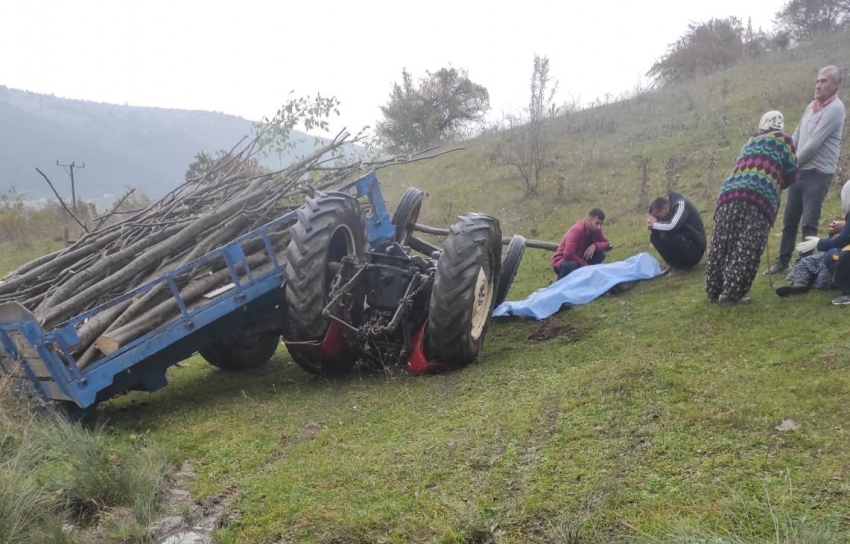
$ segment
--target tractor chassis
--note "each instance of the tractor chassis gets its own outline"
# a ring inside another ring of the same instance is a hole
[[[415,374],[429,374],[451,369],[448,365],[428,360],[424,350],[429,301],[434,280],[437,254],[432,259],[411,254],[397,242],[388,241],[377,248],[366,252],[364,256],[347,255],[340,263],[329,263],[329,300],[322,313],[331,323],[321,341],[285,341],[287,345],[298,345],[330,360],[343,355],[346,346],[354,348],[360,359],[384,368],[404,363],[408,371]]]

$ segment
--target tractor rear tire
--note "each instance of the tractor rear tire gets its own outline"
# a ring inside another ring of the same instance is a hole
[[[406,242],[413,233],[415,224],[418,220],[423,202],[426,196],[424,192],[414,187],[410,187],[404,193],[392,217],[391,221],[395,229],[395,236],[394,240],[401,245],[407,245]]]
[[[338,192],[318,193],[317,198],[308,198],[306,204],[297,210],[298,221],[291,229],[291,240],[286,250],[287,265],[285,270],[286,284],[286,298],[291,324],[286,338],[296,341],[323,340],[330,325],[330,319],[323,315],[323,310],[329,301],[332,281],[336,274],[331,265],[341,263],[345,257],[353,256],[359,260],[366,251],[366,236],[364,220],[357,200],[348,194]],[[338,374],[349,370],[356,364],[356,354],[348,348],[339,358],[333,360],[314,356],[305,348],[287,346],[292,358],[302,369],[313,374],[322,375]],[[359,299],[355,296],[355,304],[363,303]]]
[[[348,350],[340,357],[333,359],[312,353],[308,347],[296,345],[287,345],[287,349],[292,360],[303,370],[311,374],[319,376],[331,376],[343,374],[350,371],[356,363],[356,356]]]
[[[495,304],[496,292],[501,270],[501,228],[497,219],[483,214],[467,214],[459,217],[457,222],[452,225],[443,245],[443,251],[438,261],[430,302],[428,329],[428,354],[430,358],[442,363],[454,366],[465,366],[474,362],[480,352]]]
[[[329,192],[320,194],[315,198],[308,198],[306,204],[297,210],[298,221],[291,229],[291,240],[286,250],[287,265],[285,270],[286,284],[286,297],[291,318],[303,339],[319,340],[323,338],[331,321],[322,314],[329,300],[330,282],[336,274],[328,268],[331,263],[339,263],[347,256],[361,257],[365,251],[366,239],[364,222],[356,199],[344,193]]]
[[[263,366],[271,359],[280,343],[280,335],[268,332],[242,336],[230,342],[217,342],[199,350],[200,355],[210,364],[226,371],[237,371],[257,368]]]
[[[496,296],[495,306],[498,306],[506,300],[508,293],[518,271],[526,246],[526,239],[520,235],[514,235],[507,246],[502,260],[501,273]]]

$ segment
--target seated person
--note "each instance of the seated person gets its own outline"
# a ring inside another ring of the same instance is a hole
[[[559,279],[563,278],[578,268],[591,264],[599,264],[603,262],[606,256],[605,251],[610,250],[612,246],[602,232],[605,215],[601,209],[593,208],[588,213],[587,217],[579,221],[566,232],[551,261],[553,269]]]
[[[649,205],[647,227],[651,232],[650,241],[669,267],[668,272],[673,275],[694,267],[701,261],[706,249],[706,236],[703,222],[698,211],[691,201],[678,192],[670,192],[667,197],[658,197]]]
[[[808,237],[796,246],[799,252],[807,252],[817,249],[822,252],[807,256],[796,262],[789,277],[791,284],[777,288],[775,293],[782,297],[805,293],[812,289],[828,289],[836,286],[842,289],[842,295],[833,300],[833,305],[850,305],[850,220],[850,179],[844,185],[841,192],[842,210],[845,214],[845,220],[831,222],[829,230],[830,237],[826,238]]]

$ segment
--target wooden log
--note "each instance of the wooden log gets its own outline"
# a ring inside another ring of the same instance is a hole
[[[559,244],[543,241],[528,239],[526,239],[526,247],[548,250],[549,251],[557,251]],[[444,229],[416,223],[414,227],[414,230],[428,234],[447,236],[449,233],[449,229]],[[503,237],[502,240],[503,245],[506,245],[510,243],[511,237]]]
[[[51,259],[42,258],[37,260],[40,264],[34,267],[26,264],[18,270],[26,269],[25,273],[14,272],[14,277],[0,284],[0,294],[11,293],[31,281],[53,270],[63,270],[72,265],[79,259],[85,257],[118,239],[121,234],[119,230],[108,234],[85,245],[76,244],[63,253]]]
[[[95,264],[81,271],[66,282],[50,297],[42,304],[43,313],[42,324],[54,324],[64,321],[63,316],[69,317],[85,309],[85,304],[95,298],[98,293],[110,289],[122,280],[125,276],[110,273],[114,268],[135,260],[144,249],[153,245],[155,246],[183,230],[183,225],[164,229],[147,239],[142,240],[100,260]],[[80,291],[81,286],[88,284],[94,279],[104,278],[102,289],[99,282],[90,288]]]
[[[101,352],[108,355],[119,349],[124,345],[145,334],[162,323],[174,317],[179,309],[175,299],[171,297],[129,323],[111,332],[102,335],[93,343]],[[208,292],[222,285],[231,278],[228,268],[192,283],[179,293],[187,306]],[[255,254],[247,258],[249,266],[253,269],[268,261],[268,256],[264,254]]]

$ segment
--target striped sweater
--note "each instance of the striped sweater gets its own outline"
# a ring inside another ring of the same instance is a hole
[[[732,200],[745,200],[752,203],[773,223],[776,217],[780,203],[780,191],[788,187],[797,180],[799,173],[796,157],[796,148],[791,136],[781,131],[768,131],[756,135],[746,143],[736,161],[734,171],[723,183],[716,203],[718,208]]]

